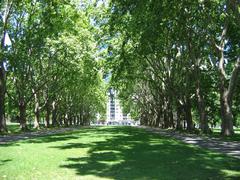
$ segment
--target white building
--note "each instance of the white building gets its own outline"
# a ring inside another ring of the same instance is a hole
[[[117,97],[117,91],[111,88],[108,92],[107,113],[107,124],[115,124],[130,125],[132,122],[131,118],[129,114],[124,114],[122,111],[122,109],[119,101]]]

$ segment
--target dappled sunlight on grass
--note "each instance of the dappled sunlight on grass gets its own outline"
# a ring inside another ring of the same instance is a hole
[[[227,170],[224,169],[220,171],[227,177],[230,177],[235,178],[233,177],[238,178],[240,177],[240,171],[238,170]]]
[[[191,145],[187,145],[178,141],[149,133],[144,130],[130,127],[99,127],[95,129],[87,129],[55,135],[36,138],[17,142],[18,146],[14,146],[14,142],[9,146],[0,147],[0,173],[9,177],[22,177],[24,172],[28,176],[34,179],[66,179],[85,178],[94,179],[98,178],[109,179],[181,179],[221,179],[235,177],[240,178],[240,175],[236,172],[240,172],[239,160],[217,153],[199,148]],[[4,160],[10,160],[5,163]]]
[[[234,130],[235,134],[231,136],[227,137],[223,136],[220,134],[221,130],[221,129],[213,129],[213,133],[207,136],[219,138],[223,140],[229,141],[233,141],[240,142],[240,129],[236,129]]]

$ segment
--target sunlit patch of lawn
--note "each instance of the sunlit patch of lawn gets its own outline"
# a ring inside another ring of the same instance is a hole
[[[146,130],[129,127],[98,127],[96,128],[82,129],[78,131],[62,133],[64,134],[51,135],[0,145],[0,179],[95,179],[213,179],[240,178],[240,160],[221,154],[182,143],[178,141],[144,131]]]

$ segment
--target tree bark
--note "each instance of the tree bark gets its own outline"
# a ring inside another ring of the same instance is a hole
[[[188,98],[187,96],[186,101],[184,105],[185,114],[185,118],[187,125],[187,131],[192,131],[193,129],[192,113],[191,111],[192,107],[191,105],[191,101],[189,97]]]
[[[222,124],[221,125],[221,134],[227,136],[229,136],[234,134],[233,125],[233,116],[231,107],[230,103],[228,99],[228,93],[226,89],[221,87],[220,97],[221,111]]]
[[[227,88],[226,87],[226,78],[221,72],[220,74],[220,95],[221,113],[222,121],[221,128],[222,126],[221,134],[227,136],[233,135],[234,134],[233,123],[232,104],[232,100],[234,92],[234,90],[236,87],[237,78],[238,78],[240,70],[240,57],[238,57],[237,61],[231,75],[230,81]],[[220,70],[221,71],[221,67]]]
[[[71,127],[73,123],[72,114],[69,114],[69,124]]]
[[[168,105],[167,110],[168,108],[168,113],[169,123],[170,127],[175,128],[173,114],[172,104],[170,96],[168,99]]]
[[[176,130],[182,130],[183,129],[182,120],[182,105],[181,107],[180,103],[178,103],[177,108],[177,117]]]
[[[34,93],[35,104],[34,115],[35,115],[34,122],[34,129],[40,129],[39,123],[40,121],[40,112],[39,101],[37,93]]]
[[[223,42],[220,49],[220,60],[219,64],[220,88],[220,96],[221,114],[222,122],[221,126],[222,128],[221,132],[223,136],[224,135],[229,136],[234,134],[233,125],[232,103],[232,98],[234,91],[234,89],[236,85],[236,81],[239,73],[240,67],[240,62],[239,57],[236,63],[229,82],[228,88],[226,87],[227,85],[227,80],[224,67],[224,52],[225,42]],[[225,34],[227,31],[227,25],[225,28]]]
[[[46,105],[46,109],[45,122],[45,127],[47,127],[47,129],[50,125],[50,116],[51,112],[49,100],[48,99]]]
[[[76,125],[76,119],[77,115],[74,115],[73,118],[73,124]]]
[[[6,86],[6,71],[5,73],[4,63],[5,61],[3,53],[1,52],[0,55],[0,132],[7,132],[6,122],[5,115],[5,104]],[[3,10],[2,21],[3,28],[1,34],[1,51],[3,51],[4,51],[5,45],[5,40],[7,33],[7,28],[8,20],[9,18],[12,5],[12,1],[7,1],[2,3],[6,3],[7,4],[3,4],[4,8]]]
[[[28,130],[27,124],[26,121],[26,105],[24,101],[22,99],[19,103],[19,107],[20,117],[19,115],[20,126],[21,130],[25,131]]]
[[[160,108],[159,107],[157,111],[156,124],[155,122],[155,127],[159,127],[160,126],[161,116],[162,113]]]
[[[52,103],[52,124],[54,127],[57,126],[58,122],[57,124],[57,116],[56,103],[54,100]]]
[[[222,121],[221,128],[221,134],[227,136],[233,135],[234,133],[233,124],[232,103],[232,99],[236,85],[237,80],[240,70],[240,57],[238,56],[233,70],[230,77],[230,81],[228,84],[227,77],[225,70],[225,59],[224,52],[226,44],[227,39],[227,35],[229,27],[229,18],[227,15],[225,21],[221,36],[221,41],[219,46],[216,45],[219,59],[218,69],[219,71],[219,84],[221,112],[221,117]],[[230,14],[231,14],[231,10],[232,10],[234,14],[236,9],[235,9],[238,5],[239,3],[235,0],[232,1],[228,0],[226,3],[226,12]],[[236,18],[239,20],[239,14],[237,10]]]
[[[80,125],[80,114],[77,114],[76,119],[77,117],[77,121],[76,124],[79,125]]]
[[[5,72],[3,64],[3,61],[0,65],[0,132],[7,132],[6,122],[5,115],[5,95],[6,89]]]
[[[59,117],[58,115],[59,119],[58,120],[60,126],[64,126],[63,125],[64,114],[59,113]]]
[[[200,86],[197,86],[196,91],[197,98],[198,110],[200,118],[200,128],[203,133],[209,133],[209,128],[208,124],[207,117],[205,109],[205,102],[203,97],[201,93]]]
[[[67,114],[65,114],[64,119],[64,126],[67,127],[68,127],[69,117],[69,115]]]
[[[209,133],[209,129],[206,113],[205,108],[205,104],[203,99],[201,95],[200,95],[196,98],[198,98],[198,109],[200,117],[200,128],[203,133]]]
[[[168,103],[167,98],[164,98],[163,111],[163,123],[164,123],[163,127],[167,129],[168,127],[169,129],[169,124],[168,109]]]
[[[80,126],[83,126],[84,125],[84,121],[83,110],[80,114]]]
[[[200,63],[199,64],[200,59],[196,60],[197,62],[195,69],[196,83],[196,90],[197,104],[200,120],[200,128],[203,133],[209,133],[209,128],[207,118],[206,110],[205,106],[205,102],[202,92],[200,81],[200,71],[199,67]]]

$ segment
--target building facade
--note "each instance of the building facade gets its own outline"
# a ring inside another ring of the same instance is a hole
[[[124,114],[122,111],[122,107],[121,107],[119,99],[117,97],[117,91],[112,88],[110,88],[108,92],[107,110],[107,124],[124,124],[131,123],[131,118],[129,114]]]

